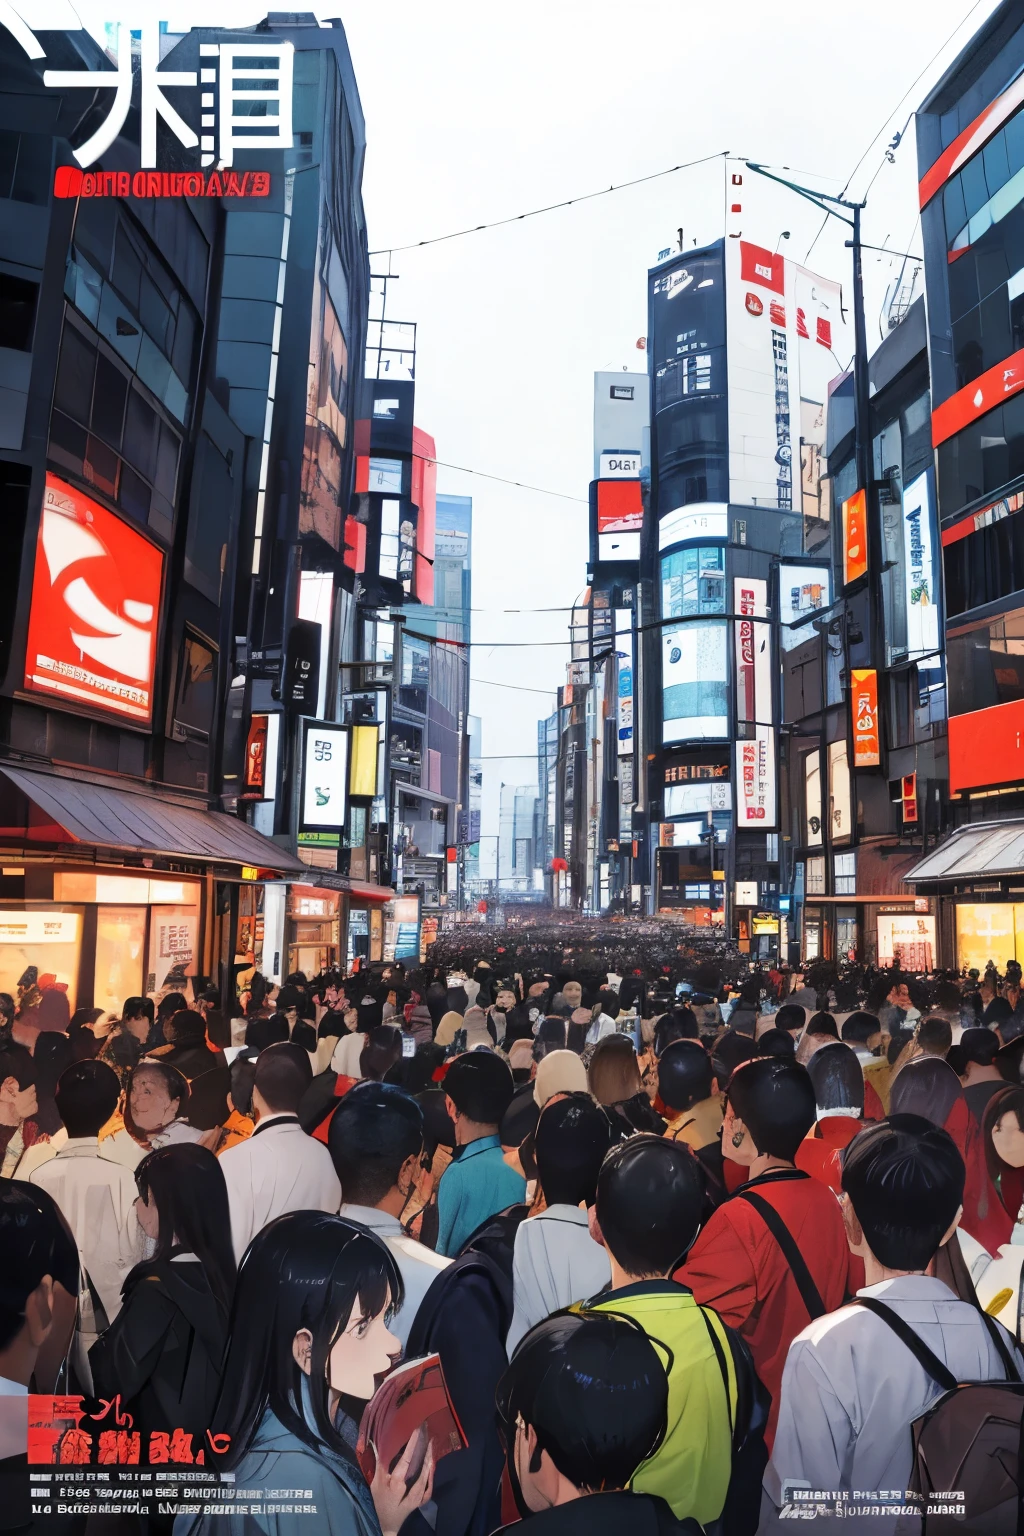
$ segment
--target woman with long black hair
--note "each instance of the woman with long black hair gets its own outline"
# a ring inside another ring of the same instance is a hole
[[[140,1227],[155,1245],[154,1257],[132,1268],[122,1288],[123,1308],[92,1348],[89,1357],[96,1389],[106,1398],[118,1393],[148,1446],[150,1432],[182,1429],[193,1437],[193,1456],[206,1447],[206,1436],[218,1391],[235,1275],[226,1184],[215,1155],[195,1144],[176,1144],[149,1153],[134,1170],[139,1196],[135,1205]]]
[[[415,1447],[410,1443],[392,1473],[380,1462],[372,1486],[363,1479],[344,1429],[340,1398],[370,1399],[379,1375],[388,1370],[401,1345],[387,1323],[404,1298],[402,1279],[389,1250],[374,1234],[337,1216],[304,1210],[279,1217],[262,1229],[247,1249],[238,1272],[220,1395],[213,1416],[214,1435],[228,1437],[228,1448],[213,1459],[218,1470],[234,1472],[236,1487],[310,1488],[315,1518],[306,1513],[183,1515],[175,1519],[175,1536],[303,1536],[314,1529],[318,1536],[396,1536],[405,1518],[431,1497],[433,1466],[429,1451],[419,1476],[405,1489]]]

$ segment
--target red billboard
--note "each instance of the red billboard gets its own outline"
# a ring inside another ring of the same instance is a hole
[[[1024,699],[948,718],[949,785],[951,794],[966,789],[1024,782]]]
[[[143,725],[151,725],[157,627],[162,586],[163,554],[146,537],[82,492],[48,473],[39,529],[28,630],[24,683],[27,690],[49,694]]]
[[[635,531],[641,531],[643,522],[643,506],[640,480],[598,480],[597,485],[597,527],[599,533]]]

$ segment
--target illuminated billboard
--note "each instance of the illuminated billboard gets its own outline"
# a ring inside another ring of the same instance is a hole
[[[304,741],[299,831],[343,831],[346,818],[348,786],[348,729],[335,723],[307,721],[304,727]]]
[[[728,622],[723,620],[703,620],[674,624],[666,627],[662,635],[663,743],[711,739],[727,739],[729,735],[728,684]]]
[[[853,724],[854,763],[856,767],[870,767],[880,765],[880,746],[878,712],[877,673],[874,669],[851,669],[851,705]]]
[[[151,725],[157,630],[162,587],[163,553],[141,533],[88,496],[48,473],[36,550],[23,686],[29,691],[48,694],[144,726]]]
[[[779,575],[779,596],[780,642],[784,650],[790,650],[815,634],[809,623],[817,613],[829,607],[831,600],[831,572],[828,566],[781,565]]]
[[[726,286],[728,339],[729,502],[799,512],[800,496],[793,479],[799,475],[802,422],[820,417],[807,406],[825,406],[829,384],[841,371],[853,347],[842,306],[840,284],[827,280],[784,258],[741,237],[726,240]]]
[[[908,653],[912,659],[936,653],[940,647],[938,593],[938,581],[935,556],[934,514],[930,472],[926,470],[905,489],[902,498],[905,561],[904,565]]]

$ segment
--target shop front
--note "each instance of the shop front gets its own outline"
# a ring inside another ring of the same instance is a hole
[[[977,823],[961,827],[916,866],[907,877],[917,891],[930,891],[937,913],[939,964],[983,971],[991,961],[1002,973],[1010,959],[1024,964],[1024,820],[1019,818],[1000,822]]]
[[[357,959],[365,964],[395,957],[386,955],[384,911],[395,895],[393,889],[345,876],[334,871],[309,868],[304,880],[279,888],[282,905],[281,940],[285,956],[284,975],[301,970],[309,979],[330,968],[349,972]],[[268,900],[273,894],[268,887]]]
[[[0,775],[0,988],[16,998],[28,988],[33,967],[37,978],[51,977],[67,994],[70,1008],[91,1007],[118,1014],[128,996],[146,995],[156,1000],[174,990],[191,999],[211,983],[227,998],[234,986],[237,951],[250,883],[291,871],[299,862],[236,818],[195,803],[39,769],[3,764]],[[254,908],[247,920],[255,934],[258,915]]]

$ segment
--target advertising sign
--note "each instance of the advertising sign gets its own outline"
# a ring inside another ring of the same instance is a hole
[[[29,691],[47,693],[144,726],[151,723],[157,628],[162,587],[163,553],[143,535],[83,493],[48,473],[37,544],[28,630],[24,685]]]
[[[794,489],[794,464],[799,474],[803,422],[817,420],[827,399],[828,385],[842,369],[835,357],[849,352],[840,285],[822,278],[776,253],[742,238],[728,238],[726,244],[726,288],[728,327],[728,394],[731,503],[800,511],[799,490]]]
[[[758,906],[759,898],[759,892],[758,881],[750,882],[737,882],[734,891],[734,905],[738,907],[745,907],[754,908]]]
[[[854,743],[854,763],[856,767],[878,766],[880,762],[880,749],[878,720],[877,675],[875,669],[852,669],[851,674],[851,703]]]
[[[842,504],[843,567],[844,585],[848,585],[866,574],[868,568],[866,492],[862,488]]]
[[[731,788],[727,780],[708,781],[667,785],[664,794],[664,815],[668,819],[706,813],[710,811],[731,811]]]
[[[264,714],[254,714],[251,719],[247,740],[242,798],[248,800],[263,800],[266,781],[266,769],[269,717]]]
[[[880,965],[889,966],[898,965],[900,969],[916,972],[932,970],[936,947],[936,918],[910,912],[890,914],[879,914],[876,919],[877,927],[877,958]]]
[[[737,721],[771,723],[773,719],[770,628],[767,622],[754,622],[767,619],[767,583],[763,579],[737,577],[734,581]]]
[[[77,942],[81,917],[77,914],[49,910],[43,911],[9,911],[0,911],[0,944],[72,944]]]
[[[737,741],[735,748],[737,793],[737,817],[739,826],[755,826],[765,830],[774,826],[777,814],[776,802],[775,733],[770,725],[756,725],[754,738]]]
[[[639,480],[641,465],[641,454],[637,452],[602,452],[599,457],[599,479]]]
[[[300,830],[342,831],[346,815],[348,764],[348,746],[347,729],[335,723],[305,722],[300,817]]]
[[[951,793],[984,786],[1024,782],[1024,699],[1016,701],[950,717],[948,723],[949,783]]]
[[[666,627],[662,635],[663,697],[663,743],[668,744],[679,741],[729,738],[727,620],[707,620],[686,622]]]
[[[930,473],[926,470],[904,491],[902,501],[905,559],[906,607],[908,651],[910,658],[936,653],[940,648],[938,594]]]
[[[659,551],[663,551],[678,543],[699,539],[726,539],[728,535],[728,506],[723,504],[695,504],[676,509],[664,514],[659,521]]]
[[[782,649],[788,650],[805,641],[814,631],[800,624],[800,620],[809,621],[820,610],[828,608],[831,600],[831,570],[826,566],[782,565],[779,574],[779,610],[781,627],[780,638]]]
[[[850,838],[852,831],[851,783],[846,739],[829,743],[828,749],[830,805],[832,822],[832,836],[834,840]]]
[[[609,481],[597,481],[597,533],[641,531],[643,519],[643,509],[639,479],[622,479]]]

